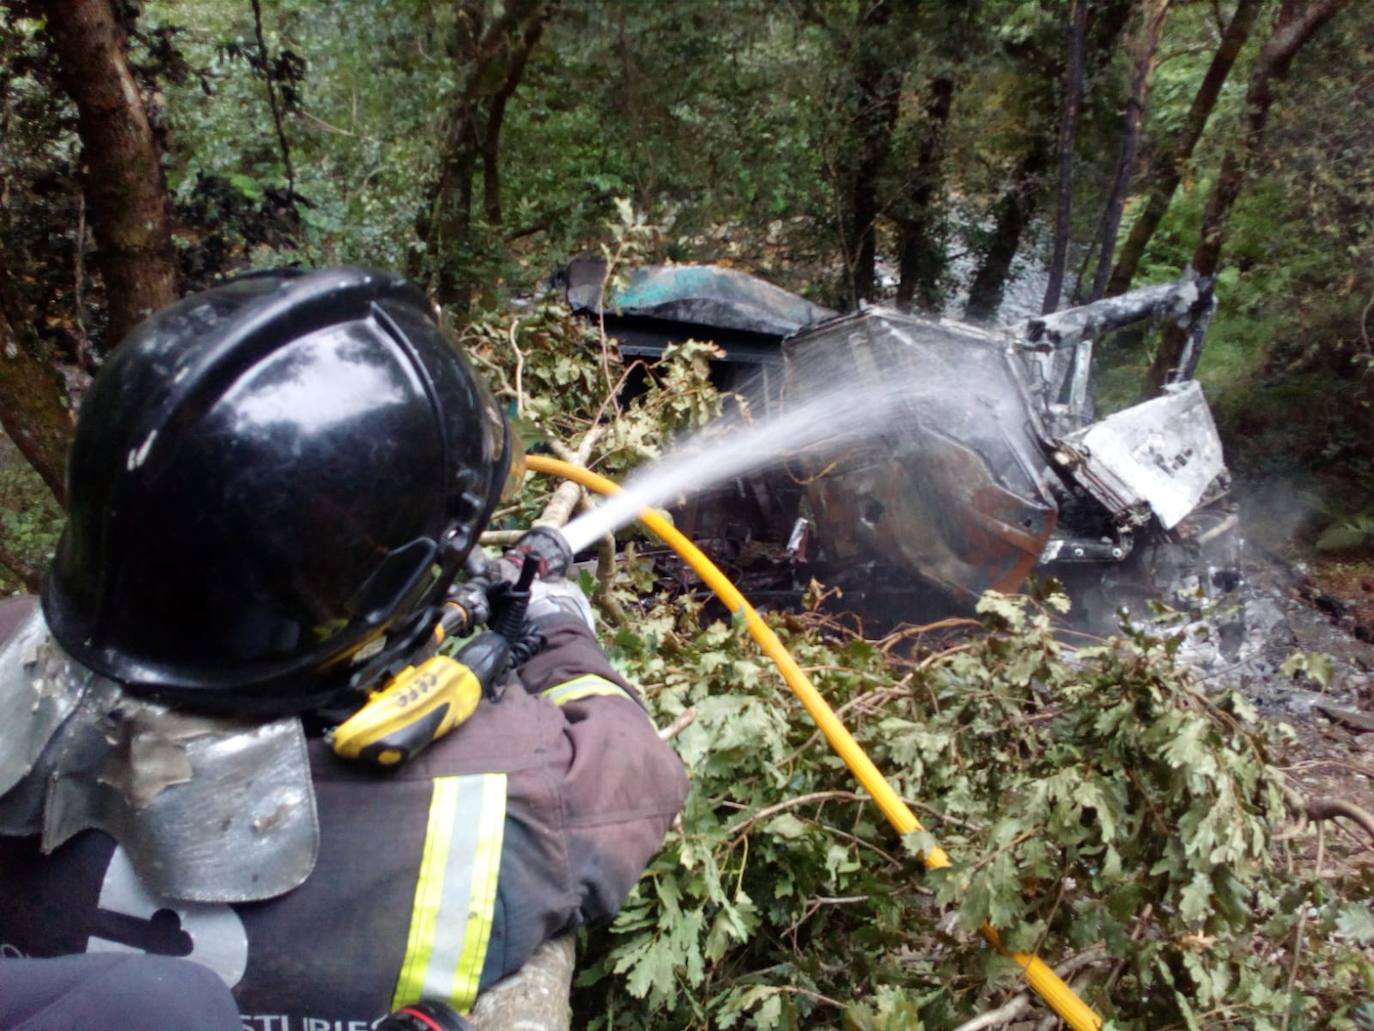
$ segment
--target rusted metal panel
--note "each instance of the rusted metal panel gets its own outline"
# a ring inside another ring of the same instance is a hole
[[[839,377],[856,378],[879,392],[900,381],[905,392],[894,417],[877,437],[840,455],[802,457],[810,477],[808,492],[823,547],[831,561],[878,560],[913,571],[958,595],[975,595],[988,588],[1015,589],[1037,561],[1055,525],[1057,509],[1047,487],[1048,468],[1005,337],[968,326],[878,309],[871,309],[821,325],[785,343],[788,366],[787,390],[807,394],[810,384],[834,382]]]

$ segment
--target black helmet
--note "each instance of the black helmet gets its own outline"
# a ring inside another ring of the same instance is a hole
[[[345,688],[368,685],[387,664],[410,653],[434,626],[436,606],[493,510],[512,465],[511,438],[498,408],[461,354],[435,327],[423,294],[400,278],[355,267],[304,273],[253,275],[183,300],[139,325],[114,353],[85,398],[68,466],[69,518],[41,599],[51,632],[76,660],[105,675],[179,704],[269,713],[299,712],[323,704]]]

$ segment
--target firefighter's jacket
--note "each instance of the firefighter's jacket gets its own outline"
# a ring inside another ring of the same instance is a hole
[[[547,629],[548,646],[507,680],[500,702],[482,704],[468,721],[404,768],[386,773],[343,762],[316,739],[310,746],[321,833],[318,864],[303,885],[277,898],[246,904],[185,903],[155,897],[140,883],[123,851],[103,832],[87,829],[46,857],[34,839],[0,839],[0,963],[7,956],[54,956],[90,951],[134,951],[191,956],[219,972],[234,990],[246,1027],[263,1031],[362,1031],[387,1012],[423,997],[447,999],[465,1012],[480,990],[518,969],[540,943],[568,929],[615,913],[661,843],[688,790],[677,755],[659,739],[633,687],[616,674],[584,625],[564,621]]]

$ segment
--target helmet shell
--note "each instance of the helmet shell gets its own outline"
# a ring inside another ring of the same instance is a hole
[[[252,276],[187,298],[140,324],[112,355],[86,396],[68,464],[69,519],[43,592],[43,610],[54,635],[73,658],[107,676],[178,703],[246,711],[295,712],[322,704],[346,687],[363,685],[430,631],[437,604],[497,502],[510,459],[509,435],[499,410],[462,355],[433,323],[423,294],[398,277],[356,267]]]

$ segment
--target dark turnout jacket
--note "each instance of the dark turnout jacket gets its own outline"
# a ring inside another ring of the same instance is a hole
[[[310,743],[321,836],[318,864],[303,885],[277,898],[248,904],[191,904],[156,898],[142,887],[115,841],[100,831],[85,831],[46,857],[34,839],[0,839],[0,956],[54,956],[90,951],[132,951],[188,956],[210,965],[232,986],[246,1027],[270,1031],[362,1031],[383,1014],[420,998],[444,998],[466,1011],[478,991],[519,968],[540,943],[566,930],[614,913],[659,847],[687,792],[686,776],[674,752],[659,739],[633,687],[616,674],[585,625],[568,621],[547,629],[548,646],[507,680],[500,702],[482,704],[465,723],[401,770],[384,773],[339,760],[321,740]]]

